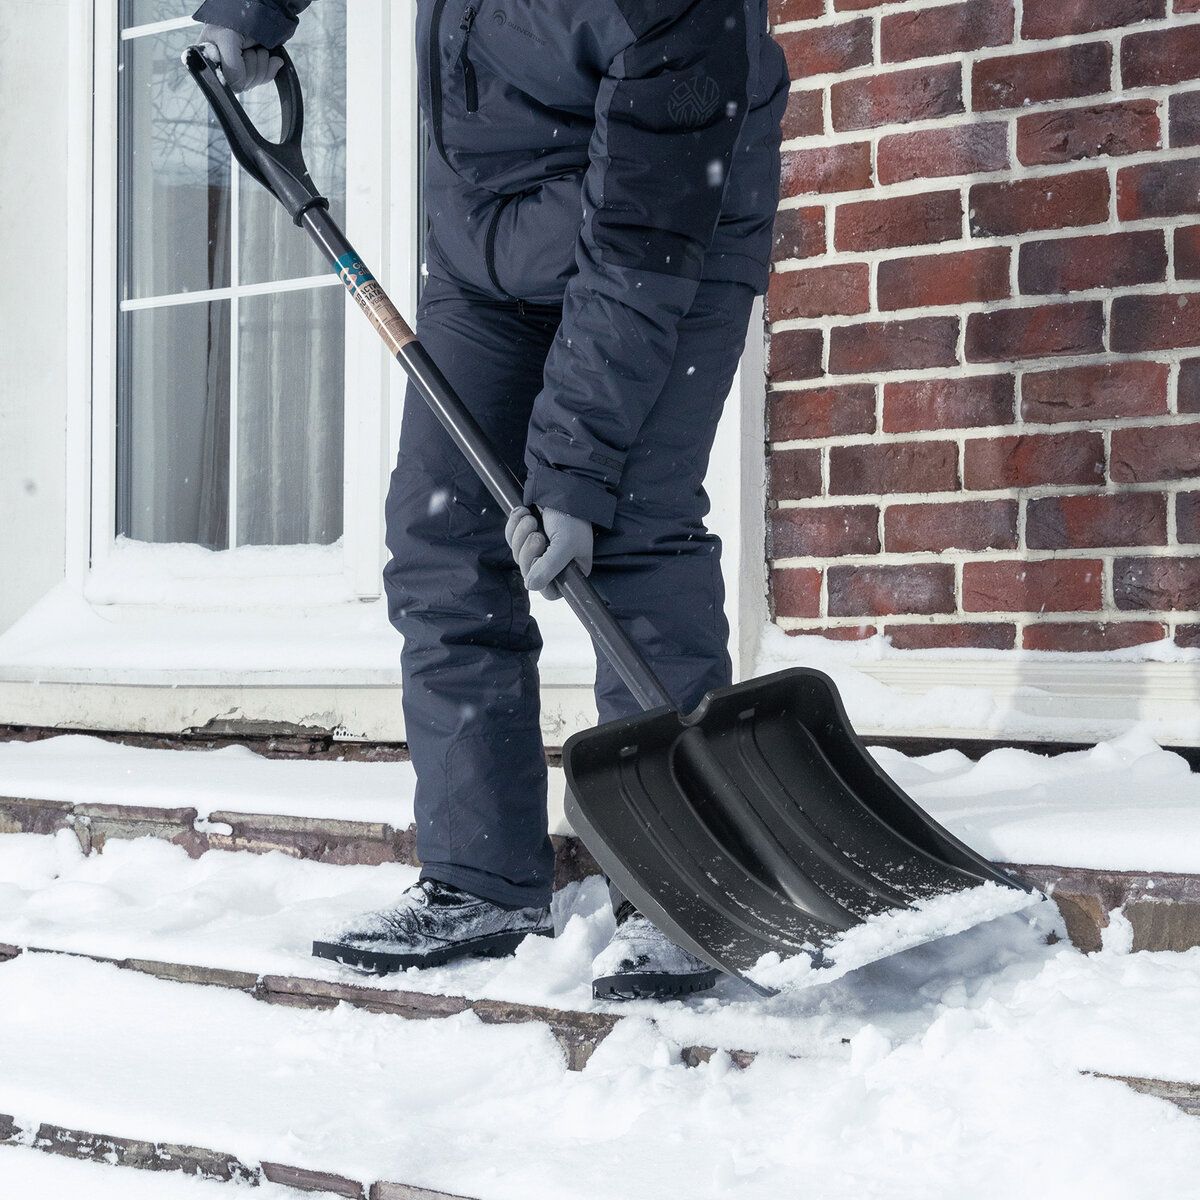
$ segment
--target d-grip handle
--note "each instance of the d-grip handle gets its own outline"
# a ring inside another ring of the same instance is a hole
[[[310,177],[302,155],[303,101],[299,79],[292,60],[283,47],[272,50],[270,55],[283,63],[274,80],[280,103],[282,137],[278,143],[264,138],[250,119],[236,95],[220,76],[201,45],[193,45],[184,52],[183,61],[207,99],[230,144],[234,156],[244,169],[278,199],[298,226],[305,212],[314,207],[328,208],[328,200],[320,194]]]

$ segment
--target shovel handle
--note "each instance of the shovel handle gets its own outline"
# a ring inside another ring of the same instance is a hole
[[[247,173],[275,196],[298,226],[304,213],[314,207],[328,208],[328,200],[320,194],[310,177],[302,155],[303,101],[298,75],[290,57],[282,47],[272,50],[270,55],[283,63],[274,78],[280,106],[282,136],[279,142],[273,142],[263,136],[248,116],[233,90],[228,86],[206,54],[204,45],[194,45],[184,50],[183,61],[208,101],[229,142],[234,156]]]
[[[280,143],[271,143],[257,131],[234,92],[221,79],[198,45],[187,49],[183,60],[210,103],[239,163],[284,205],[297,225],[305,228],[406,374],[506,515],[525,503],[520,482],[495,451],[482,430],[329,213],[327,200],[316,191],[305,166],[300,146],[303,124],[303,107],[299,79],[289,56],[282,50],[271,51],[284,62],[275,79],[280,98],[284,135]],[[577,565],[571,563],[553,580],[602,653],[612,665],[644,711],[677,705]]]

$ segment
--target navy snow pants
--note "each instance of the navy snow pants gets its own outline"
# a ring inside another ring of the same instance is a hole
[[[384,573],[390,620],[405,639],[401,655],[406,733],[416,773],[417,850],[425,875],[501,904],[519,906],[549,903],[554,855],[547,832],[546,769],[539,722],[538,657],[542,642],[522,582],[504,537],[504,515],[413,388],[408,388],[398,455],[387,502],[387,544],[392,556]],[[624,466],[614,525],[596,533],[592,582],[680,706],[688,711],[711,689],[731,682],[718,541],[703,525],[709,505],[702,484],[716,427],[743,346],[754,292],[743,283],[704,282],[683,322],[673,369]],[[559,310],[497,301],[431,279],[418,312],[417,335],[506,462],[520,478],[531,407],[542,386],[542,367],[559,322]],[[596,699],[602,723],[640,710],[616,673],[601,659],[597,664]]]

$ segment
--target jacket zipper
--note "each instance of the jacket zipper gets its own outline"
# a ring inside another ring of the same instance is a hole
[[[430,108],[433,139],[439,155],[445,160],[446,156],[443,138],[443,103],[440,50],[440,24],[446,0],[437,0],[432,14],[428,55],[428,61],[430,92]]]
[[[507,206],[517,198],[517,193],[511,193],[502,197],[495,208],[487,230],[485,241],[485,263],[490,280],[498,292],[505,296],[510,295],[499,281],[495,263],[495,245],[500,219]]]
[[[478,111],[478,94],[475,70],[468,56],[468,48],[470,33],[477,12],[473,6],[467,6],[459,26],[462,36],[462,45],[459,58],[459,62],[463,71],[467,113],[474,113]]]

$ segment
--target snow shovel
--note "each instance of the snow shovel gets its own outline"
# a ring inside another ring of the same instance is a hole
[[[820,954],[837,936],[876,914],[989,882],[1015,888],[1017,884],[930,819],[880,770],[853,731],[831,680],[819,671],[799,667],[709,693],[693,713],[683,714],[577,566],[571,564],[554,580],[559,589],[643,710],[643,714],[576,734],[564,746],[568,818],[596,859],[624,894],[671,939],[722,971],[739,976],[763,995],[772,991],[746,975],[764,955]],[[282,135],[278,143],[263,138],[199,46],[183,55],[244,169],[271,192],[311,237],[506,515],[524,502],[521,487],[332,218],[308,173],[301,151],[303,108],[298,75],[285,51],[272,51],[283,63],[275,81],[281,107]]]

